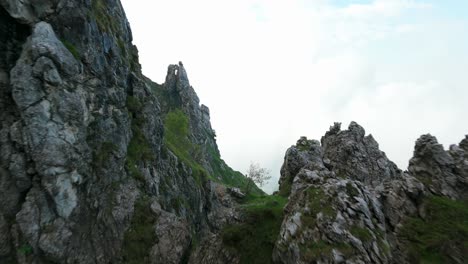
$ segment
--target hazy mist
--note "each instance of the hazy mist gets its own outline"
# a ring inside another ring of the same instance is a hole
[[[446,146],[457,143],[468,133],[468,9],[468,1],[434,1],[386,0],[364,1],[325,0],[307,1],[244,0],[230,1],[211,0],[189,1],[160,1],[122,0],[133,31],[134,43],[138,47],[144,74],[159,83],[163,83],[168,65],[183,61],[192,85],[203,103],[210,107],[212,123],[223,159],[235,169],[245,173],[251,161],[258,162],[272,171],[273,179],[264,189],[270,192],[277,188],[277,181],[285,150],[301,136],[319,139],[334,122],[342,122],[345,129],[351,120],[358,122],[379,142],[381,150],[402,169],[406,169],[408,160],[412,154],[415,140],[423,133],[432,133]]]

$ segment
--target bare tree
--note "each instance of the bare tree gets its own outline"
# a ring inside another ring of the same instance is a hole
[[[257,163],[251,162],[246,177],[252,181],[248,181],[246,192],[249,193],[250,191],[251,186],[251,182],[253,182],[257,184],[261,187],[269,180],[271,179],[270,171],[268,169],[260,167],[261,166]]]

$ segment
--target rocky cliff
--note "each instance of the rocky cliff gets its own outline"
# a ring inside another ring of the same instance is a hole
[[[136,47],[132,45],[132,35],[119,0],[0,0],[0,263],[335,263],[466,263],[468,234],[468,137],[446,152],[432,135],[423,135],[417,142],[407,171],[402,171],[380,151],[377,142],[353,121],[346,131],[335,123],[320,141],[302,138],[287,151],[282,169],[278,195],[266,196],[256,186],[246,198],[241,189],[250,183],[242,174],[231,169],[221,158],[216,142],[216,135],[211,126],[209,108],[200,104],[182,63],[169,66],[165,83],[157,84],[142,75]]]
[[[468,135],[458,146],[453,144],[447,152],[432,135],[423,135],[417,141],[408,171],[402,171],[380,151],[377,143],[371,135],[366,136],[363,128],[353,121],[347,130],[341,130],[339,123],[335,123],[320,141],[303,138],[287,150],[284,163],[281,171],[280,194],[289,195],[289,199],[284,211],[284,217],[273,254],[274,261],[278,263],[465,263],[468,258],[467,242],[468,238],[468,201],[466,196],[468,189],[468,177],[467,170],[468,158],[467,145]]]
[[[220,158],[207,106],[199,105],[199,99],[190,84],[182,63],[169,66],[166,82],[162,85],[156,84],[141,74],[136,47],[132,45],[132,35],[119,0],[50,0],[32,1],[0,0],[0,145],[0,263],[173,263],[188,262],[191,254],[202,239],[214,236],[224,225],[240,220],[231,191],[236,195],[240,191],[229,187],[244,187],[247,181],[241,173],[234,171]],[[254,193],[262,193],[256,187]]]

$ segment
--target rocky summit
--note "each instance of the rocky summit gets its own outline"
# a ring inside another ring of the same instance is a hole
[[[336,122],[319,142],[304,137],[286,151],[278,193],[268,196],[241,173],[233,170],[222,160],[211,125],[209,107],[201,105],[182,62],[169,66],[164,84],[156,84],[143,75],[129,25],[119,0],[0,0],[0,263],[91,263],[408,263],[466,263],[468,254],[468,137],[446,151],[431,134],[418,138],[408,171],[402,171],[381,151],[376,140],[353,121],[345,131]]]
[[[423,135],[417,141],[408,171],[401,171],[380,149],[372,135],[365,135],[364,129],[352,121],[347,130],[341,130],[341,123],[335,123],[320,141],[310,140],[304,137],[297,141],[296,145],[287,150],[281,173],[280,186],[280,194],[289,196],[280,230],[273,253],[273,260],[277,263],[465,263],[468,258],[467,237],[468,201],[466,197],[468,190],[468,153],[465,148],[468,136],[458,146],[453,144],[447,152],[432,135]]]

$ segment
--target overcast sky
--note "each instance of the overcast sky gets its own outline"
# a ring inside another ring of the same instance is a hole
[[[138,47],[144,74],[159,83],[164,82],[167,66],[182,61],[201,102],[210,108],[212,125],[215,130],[222,157],[231,167],[245,173],[251,160],[258,162],[272,171],[273,179],[264,189],[270,191],[277,189],[277,181],[286,149],[303,136],[319,140],[334,122],[342,122],[342,128],[346,128],[351,120],[356,121],[375,137],[381,148],[400,168],[405,169],[412,154],[415,140],[423,133],[432,133],[446,147],[461,140],[468,131],[468,0],[454,0],[311,0],[307,1],[291,0],[230,0],[163,0],[122,0],[133,31],[134,42]]]

